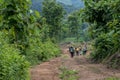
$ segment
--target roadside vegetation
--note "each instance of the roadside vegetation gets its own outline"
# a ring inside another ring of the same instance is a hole
[[[21,1],[23,0],[18,1],[14,0],[10,0],[4,1],[6,0],[0,0],[0,42],[0,80],[30,80],[29,69],[32,66],[44,61],[51,59],[51,58],[59,56],[60,52],[60,50],[56,42],[58,41],[57,37],[53,37],[53,34],[54,31],[50,32],[52,28],[49,28],[50,26],[53,27],[57,24],[51,25],[47,22],[49,20],[44,16],[48,16],[43,11],[44,17],[42,17],[38,11],[34,11],[30,9],[31,1],[29,0]],[[53,3],[56,6],[58,6],[58,8],[54,8],[56,9],[51,11],[55,11],[61,8],[61,9],[60,13],[62,10],[61,6],[52,1],[53,2],[49,2],[49,4]],[[56,18],[59,17],[58,22],[59,21],[60,23],[60,20],[59,19],[62,18],[61,13],[57,16],[55,16]],[[47,10],[46,6],[42,8],[45,10]],[[51,12],[50,16],[54,15]],[[54,35],[56,34],[56,36],[58,32],[57,31]],[[51,34],[52,38],[50,36]],[[59,16],[60,14],[60,18]],[[54,23],[56,23],[55,21]]]
[[[77,76],[78,72],[74,70],[71,70],[66,67],[60,67],[60,71],[61,71],[60,75],[60,79],[63,80],[78,80],[79,77]]]
[[[119,37],[120,33],[120,20],[119,16],[120,16],[119,12],[119,8],[117,7],[120,7],[119,2],[120,4],[120,1],[118,0],[110,1],[112,0],[98,0],[100,1],[96,0],[84,0],[85,5],[85,9],[84,7],[80,12],[81,12],[81,16],[83,20],[84,21],[89,23],[89,27],[88,31],[91,38],[92,41],[93,39],[93,45],[94,51],[93,49],[91,57],[93,61],[99,63],[103,63],[108,64],[109,67],[116,68],[116,69],[119,68],[120,64],[119,65],[120,61],[120,35]]]
[[[111,77],[107,78],[104,80],[120,80],[119,78]]]

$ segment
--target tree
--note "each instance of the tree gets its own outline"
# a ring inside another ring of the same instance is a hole
[[[12,58],[14,54],[13,55],[12,52],[14,48],[18,50],[21,56],[24,55],[25,59],[29,61],[32,65],[42,61],[44,61],[51,58],[52,57],[54,57],[58,55],[60,51],[56,44],[52,43],[53,42],[49,39],[45,40],[48,35],[45,34],[48,32],[48,28],[46,28],[47,24],[46,23],[46,19],[41,17],[38,11],[34,11],[30,10],[30,0],[24,0],[26,1],[20,0],[10,0],[4,1],[6,0],[0,0],[0,32],[2,32],[2,34],[0,38],[0,43],[5,43],[9,46],[7,48],[6,45],[1,45],[6,47],[3,54],[6,53],[5,55],[6,57],[8,52],[10,48],[10,53],[8,54],[12,54],[11,59]],[[8,63],[8,61],[6,61],[6,58],[2,60],[7,62],[5,63]],[[11,63],[10,67],[12,67],[13,66]],[[7,43],[3,41],[7,41],[9,43]],[[14,60],[16,63],[16,58]],[[22,65],[20,66],[25,67],[24,65],[22,66]],[[10,47],[14,47],[13,49]],[[25,71],[23,69],[23,71],[21,73]],[[0,49],[2,50],[1,46]],[[9,72],[12,73],[12,72],[13,71]],[[13,75],[12,78],[14,78]],[[14,74],[14,69],[13,72]],[[6,51],[7,49],[8,51]],[[0,58],[2,59],[2,57]],[[12,63],[14,63],[13,61]],[[5,68],[7,68],[6,66]],[[19,76],[18,74],[17,76]],[[21,76],[23,76],[22,74]],[[25,80],[27,80],[26,78]],[[17,55],[17,52],[16,53]],[[4,64],[3,65],[4,67]],[[7,78],[8,80],[8,77]]]
[[[77,36],[78,32],[78,28],[79,24],[77,16],[73,15],[69,15],[68,17],[69,29],[71,37],[73,37]]]
[[[85,4],[85,8],[82,10],[82,14],[81,15],[84,21],[88,22],[90,26],[89,29],[89,33],[91,34],[91,38],[95,41],[94,45],[95,51],[94,49],[93,59],[97,62],[101,62],[108,59],[110,56],[115,55],[113,54],[117,52],[120,51],[120,44],[119,46],[120,40],[120,36],[117,35],[120,35],[120,23],[119,25],[120,21],[120,17],[119,19],[120,13],[119,14],[120,9],[117,7],[120,7],[120,1],[118,0],[110,1],[112,0],[84,0]],[[120,61],[118,60],[113,64],[117,64],[119,67],[119,65],[116,63]],[[113,58],[115,59],[114,61],[118,58]]]
[[[46,22],[49,26],[49,36],[52,38],[56,38],[58,40],[60,34],[61,28],[61,21],[64,15],[63,16],[64,12],[63,8],[60,4],[56,3],[56,0],[50,0],[52,1],[48,0],[44,0],[42,9],[42,13],[43,17],[47,18],[46,19]]]
[[[84,33],[84,30],[88,27],[82,23],[80,17],[79,13],[80,15],[79,11],[76,11],[72,13],[73,14],[68,15],[68,20],[69,34],[70,36],[68,37],[75,37],[77,40],[78,42],[78,39],[82,38],[86,39],[84,38],[86,33]]]
[[[1,8],[2,20],[2,25],[0,27],[1,30],[6,29],[4,30],[11,31],[13,41],[12,39],[13,44],[15,42],[20,42],[24,41],[22,42],[26,41],[28,33],[28,25],[29,23],[28,18],[29,14],[28,16],[30,5],[30,0],[24,0],[26,1],[18,0],[20,1],[12,0],[6,0],[8,1],[3,1]]]

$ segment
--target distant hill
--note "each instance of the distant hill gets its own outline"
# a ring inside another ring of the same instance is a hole
[[[79,9],[84,7],[84,5],[83,1],[79,0],[55,0],[62,5],[66,11],[68,13],[72,12],[76,10],[80,10]],[[31,9],[40,11],[41,13],[42,9],[42,4],[43,0],[32,0],[32,5]]]
[[[84,7],[84,3],[80,0],[57,0],[57,2],[61,4],[63,6],[67,13],[70,13],[76,10],[78,10]]]
[[[72,0],[55,0],[58,2],[62,3],[66,5],[72,5]]]
[[[76,8],[80,8],[85,6],[84,5],[83,1],[79,0],[56,0],[57,2],[65,4],[67,6],[72,6]]]

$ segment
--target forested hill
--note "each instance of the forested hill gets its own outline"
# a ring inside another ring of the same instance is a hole
[[[66,11],[68,13],[72,12],[76,10],[80,10],[79,9],[84,7],[84,5],[83,1],[79,0],[74,0],[76,1],[72,0],[55,0],[62,5]],[[31,8],[35,10],[37,10],[41,12],[42,10],[42,4],[43,0],[32,0],[32,7]]]

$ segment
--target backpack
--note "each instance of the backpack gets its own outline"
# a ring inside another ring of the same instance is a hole
[[[72,47],[70,47],[69,50],[70,52],[74,52],[74,48]]]

